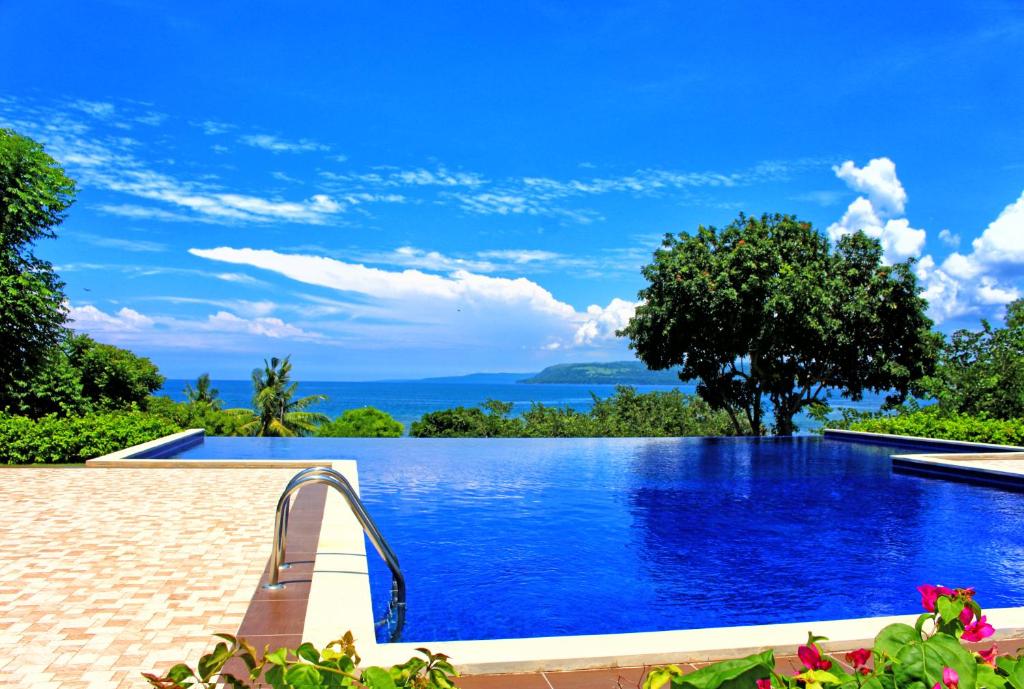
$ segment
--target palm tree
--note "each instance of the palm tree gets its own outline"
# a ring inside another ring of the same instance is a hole
[[[330,420],[325,414],[304,411],[310,405],[327,399],[326,395],[315,395],[294,399],[298,384],[290,381],[291,365],[289,356],[281,360],[273,356],[269,361],[265,360],[263,369],[255,369],[252,374],[254,393],[254,418],[241,429],[249,435],[287,437],[311,434],[322,423]]]
[[[202,404],[216,410],[220,409],[222,402],[218,397],[219,391],[211,387],[211,381],[208,373],[204,373],[199,376],[196,382],[196,388],[187,383],[184,390],[188,404]]]

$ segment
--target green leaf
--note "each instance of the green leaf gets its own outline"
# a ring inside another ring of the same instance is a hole
[[[962,600],[953,600],[946,596],[939,596],[936,602],[936,609],[944,622],[952,622],[958,619],[960,614],[964,608],[964,604]]]
[[[950,667],[959,674],[959,689],[975,689],[976,662],[972,654],[962,646],[954,637],[939,633],[921,642],[910,643],[904,646],[897,656],[897,662],[894,666],[894,673],[897,685],[902,687],[919,681],[928,687],[941,682],[944,667]]]
[[[181,683],[188,679],[195,679],[197,678],[193,670],[185,664],[177,664],[170,669],[167,673],[167,676],[176,682]]]
[[[308,664],[301,663],[290,666],[285,672],[284,678],[287,683],[295,687],[317,687],[321,686],[321,674],[317,669]]]
[[[372,666],[365,669],[362,674],[361,681],[370,689],[397,689],[397,688],[390,674],[385,670],[379,667]]]
[[[281,666],[282,667],[286,665],[287,661],[288,650],[285,648],[280,648],[272,652],[265,654],[265,660],[277,666]]]
[[[996,659],[997,667],[1007,675],[1007,683],[1015,689],[1024,689],[1024,657],[1018,658],[1013,658],[1006,656],[998,656]]]
[[[315,664],[320,662],[320,654],[312,643],[306,642],[300,645],[295,651],[295,655],[311,663]]]
[[[979,663],[977,669],[976,681],[978,689],[1005,689],[1008,683],[1008,679],[998,674],[995,668],[987,664]]]
[[[719,662],[682,676],[681,681],[672,685],[691,689],[751,689],[755,684],[756,680],[770,677],[774,666],[774,657],[772,650],[742,658]]]
[[[213,675],[218,672],[232,655],[232,652],[225,643],[218,643],[213,652],[202,657],[199,662],[197,667],[200,678],[204,681],[208,681]]]
[[[907,644],[920,641],[921,637],[918,631],[908,625],[901,623],[895,623],[885,627],[876,637],[874,648],[875,652],[893,659],[897,657],[899,653]]]

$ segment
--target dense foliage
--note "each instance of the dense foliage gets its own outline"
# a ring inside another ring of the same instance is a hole
[[[253,403],[255,408],[253,417],[243,428],[243,435],[290,437],[313,434],[319,425],[330,420],[326,415],[305,410],[316,402],[327,400],[325,395],[313,395],[295,399],[298,384],[290,380],[292,366],[288,355],[283,360],[273,357],[264,363],[264,367],[255,369],[252,374],[254,393]]]
[[[153,392],[161,387],[164,381],[157,368],[149,359],[111,345],[99,343],[86,335],[68,334],[58,347],[52,348],[35,376],[19,381],[12,396],[12,411],[34,417],[53,413],[61,415],[80,415],[98,411],[108,411],[137,408]]]
[[[973,588],[955,588],[926,584],[918,587],[924,611],[913,624],[893,623],[879,631],[871,648],[859,648],[843,653],[842,660],[824,651],[820,643],[828,639],[808,633],[808,641],[796,650],[801,668],[792,674],[777,668],[774,651],[769,650],[749,656],[717,662],[688,673],[675,664],[651,668],[642,684],[645,689],[816,689],[1024,689],[1024,657],[998,653],[997,645],[968,647],[990,638],[996,631],[976,601]],[[423,655],[387,669],[378,667],[358,668],[360,662],[350,632],[321,651],[306,642],[294,650],[283,648],[261,654],[249,642],[230,635],[216,635],[223,640],[193,668],[179,663],[162,676],[143,673],[149,684],[157,689],[206,688],[225,685],[243,689],[265,684],[277,689],[362,687],[368,689],[449,689],[456,686],[457,672],[446,656],[419,649]],[[231,659],[238,659],[241,670],[226,670]]]
[[[699,397],[686,395],[678,391],[639,393],[630,386],[618,386],[614,395],[604,400],[593,395],[594,403],[590,412],[580,412],[570,408],[547,406],[537,402],[519,417],[509,417],[513,404],[491,400],[476,408],[459,407],[428,413],[412,424],[409,434],[414,437],[609,437],[731,435],[735,431],[728,414],[713,409]]]
[[[238,436],[247,435],[246,430],[254,418],[250,409],[231,409],[225,410],[211,404],[200,402],[176,402],[167,396],[149,397],[144,404],[145,411],[168,420],[180,427],[191,429],[201,428],[210,436]]]
[[[924,395],[932,404],[922,409],[915,405],[902,407],[895,413],[845,413],[842,419],[827,422],[827,427],[873,432],[997,444],[1024,445],[1024,300],[1018,300],[1008,305],[1005,327],[998,328],[983,319],[980,330],[959,329],[942,345],[934,374],[923,380],[920,386]]]
[[[55,228],[63,219],[75,196],[75,184],[39,144],[8,129],[0,129],[0,410],[10,410],[15,403],[16,383],[34,376],[63,336],[66,316],[62,283],[50,263],[34,256],[33,245],[37,240],[55,237]]]
[[[404,429],[403,425],[387,413],[372,407],[345,410],[337,419],[320,424],[314,434],[318,437],[352,437],[383,438],[398,437],[402,436]]]
[[[975,331],[964,329],[956,331],[941,349],[938,365],[934,375],[926,380],[924,386],[925,393],[936,400],[939,409],[946,413],[981,415],[999,419],[1024,419],[1024,298],[1008,304],[1004,328],[995,328],[986,320],[981,321],[981,330]]]
[[[829,422],[826,427],[869,432],[961,441],[1024,446],[1024,418],[1012,419],[999,419],[990,417],[986,414],[972,415],[953,412],[944,412],[937,406],[919,409],[903,410],[896,414],[846,414],[843,419]]]
[[[353,636],[350,632],[321,650],[306,642],[295,649],[280,648],[272,652],[266,648],[262,654],[245,640],[224,634],[216,635],[224,641],[217,644],[214,650],[201,658],[195,670],[184,664],[175,665],[163,677],[148,673],[143,673],[150,686],[160,689],[182,689],[189,687],[212,689],[222,686],[244,689],[269,685],[273,689],[340,689],[346,687],[357,689],[454,689],[454,679],[458,674],[445,655],[431,653],[426,649],[417,649],[424,657],[414,657],[404,663],[387,668],[373,666],[357,669],[360,659],[355,650]],[[239,659],[246,672],[226,670],[225,666],[232,659]]]
[[[777,671],[773,651],[768,651],[740,659],[719,662],[689,673],[674,665],[653,668],[644,682],[644,689],[659,689],[665,686],[682,689],[894,689],[1024,689],[1024,657],[999,655],[996,645],[974,652],[965,643],[983,641],[995,632],[975,600],[973,588],[954,589],[942,586],[924,585],[918,588],[925,610],[913,626],[897,622],[883,628],[875,638],[873,647],[856,649],[844,654],[843,663],[823,651],[819,643],[827,638],[809,634],[807,643],[798,648],[798,659],[803,668],[794,675]]]
[[[62,417],[51,415],[36,419],[20,416],[0,415],[0,459],[8,464],[55,463],[80,462],[180,431],[182,427],[161,416],[137,411],[121,412],[97,413],[80,417]]]
[[[805,408],[824,405],[826,389],[833,388],[856,400],[866,391],[890,391],[892,404],[903,402],[915,382],[932,372],[936,342],[910,263],[883,265],[881,244],[861,233],[843,237],[832,249],[827,238],[790,215],[767,215],[757,218],[742,215],[723,229],[700,226],[695,234],[668,235],[643,273],[649,284],[639,293],[642,303],[623,332],[640,359],[653,370],[681,366],[681,379],[698,379],[698,394],[714,408],[726,411],[733,418],[735,433],[763,432],[763,398],[771,401],[775,418],[775,432],[784,436],[794,432],[793,417]]]

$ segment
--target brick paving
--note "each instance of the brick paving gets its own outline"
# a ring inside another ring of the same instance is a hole
[[[33,467],[0,469],[0,502],[4,507],[0,537],[0,686],[45,689],[98,689],[145,687],[140,671],[165,671],[176,662],[193,662],[213,645],[212,632],[236,632],[243,619],[269,556],[275,502],[295,470],[287,468],[197,469]]]

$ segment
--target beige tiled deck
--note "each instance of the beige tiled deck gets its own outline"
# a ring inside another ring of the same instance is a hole
[[[181,660],[194,661],[211,646],[212,632],[236,632],[246,612],[270,551],[274,504],[295,469],[157,469],[56,467],[52,468],[0,468],[0,557],[0,686],[73,689],[146,686],[140,671],[163,671]]]

